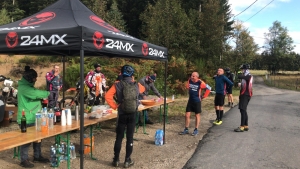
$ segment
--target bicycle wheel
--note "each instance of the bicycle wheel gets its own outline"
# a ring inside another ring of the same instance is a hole
[[[73,112],[74,112],[78,103],[75,99],[74,101],[74,98],[69,96],[70,97],[65,97],[65,98],[59,101],[59,108],[61,109],[66,108],[70,108],[72,113]]]

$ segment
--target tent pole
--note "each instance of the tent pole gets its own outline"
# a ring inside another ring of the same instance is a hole
[[[85,168],[83,167],[84,157],[83,159],[84,143],[83,137],[84,133],[84,86],[83,88],[84,80],[84,50],[81,49],[80,52],[80,86],[81,84],[80,91],[80,125],[80,146],[79,150],[80,158],[80,169],[81,169]]]
[[[164,134],[163,137],[163,143],[164,145],[166,140],[165,137],[166,133],[165,131],[166,115],[166,106],[167,90],[167,85],[166,87],[167,81],[167,61],[165,61],[165,73],[164,77],[165,75],[164,82],[164,99],[165,97],[164,102],[164,112],[163,119],[164,117],[163,122],[164,120],[163,124],[164,122],[163,127]]]
[[[62,100],[66,99],[65,98],[65,57],[64,55],[62,59],[63,65],[63,83],[62,90],[63,96]],[[63,105],[64,107],[64,102]]]

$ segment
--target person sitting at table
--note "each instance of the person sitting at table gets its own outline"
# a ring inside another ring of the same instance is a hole
[[[125,158],[124,167],[127,168],[133,165],[135,163],[131,160],[131,156],[133,149],[133,138],[136,120],[136,115],[138,108],[138,94],[144,92],[144,87],[137,83],[133,80],[134,68],[129,65],[125,65],[121,68],[122,78],[119,82],[115,82],[105,95],[105,99],[109,105],[113,109],[118,109],[118,114],[116,130],[116,138],[114,146],[114,156],[112,164],[113,166],[118,167],[119,165],[119,158],[122,142],[124,135],[126,129],[126,153]],[[116,94],[117,100],[117,104],[113,98]]]
[[[22,112],[23,109],[25,111],[26,121],[27,127],[30,127],[35,126],[35,117],[37,112],[42,109],[41,104],[41,99],[46,98],[49,96],[50,92],[45,90],[40,90],[35,88],[34,85],[37,79],[37,73],[34,69],[30,69],[30,67],[29,66],[25,66],[25,71],[21,80],[18,81],[18,112],[17,121],[19,125],[21,124]],[[30,143],[20,146],[21,161],[20,165],[25,168],[33,168],[34,164],[30,163],[28,157],[28,150],[31,143]],[[38,142],[33,142],[34,157],[33,161],[35,162],[39,162],[46,163],[50,162],[49,159],[43,157],[41,153],[41,142],[37,143]]]
[[[139,95],[139,99],[142,100],[146,99],[150,90],[152,90],[156,96],[160,98],[161,99],[163,98],[157,89],[155,88],[154,83],[156,79],[156,73],[154,73],[154,74],[150,76],[146,76],[141,79],[140,79],[139,83],[143,86],[145,87],[145,91]],[[149,119],[147,109],[145,112],[144,110],[145,116],[145,124],[153,124],[153,122]],[[139,115],[139,122],[138,122],[141,127],[144,124],[141,122],[141,118]]]

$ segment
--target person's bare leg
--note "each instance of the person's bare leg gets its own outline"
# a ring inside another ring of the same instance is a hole
[[[199,128],[201,118],[200,113],[196,114],[195,115],[195,128],[199,129],[197,128]]]
[[[185,127],[188,128],[190,123],[190,112],[186,112],[185,119]]]
[[[230,100],[231,102],[230,103],[232,108],[233,106],[233,98],[232,94],[228,95],[230,96]]]
[[[228,106],[230,106],[231,102],[231,94],[227,94],[228,102]],[[224,99],[224,101],[225,101],[225,100]]]

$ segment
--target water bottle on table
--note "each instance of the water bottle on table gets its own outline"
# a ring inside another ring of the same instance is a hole
[[[54,125],[54,114],[52,109],[50,109],[48,115],[48,117],[49,129],[53,129]]]
[[[36,129],[37,131],[41,131],[41,125],[42,115],[39,110],[36,114]]]

